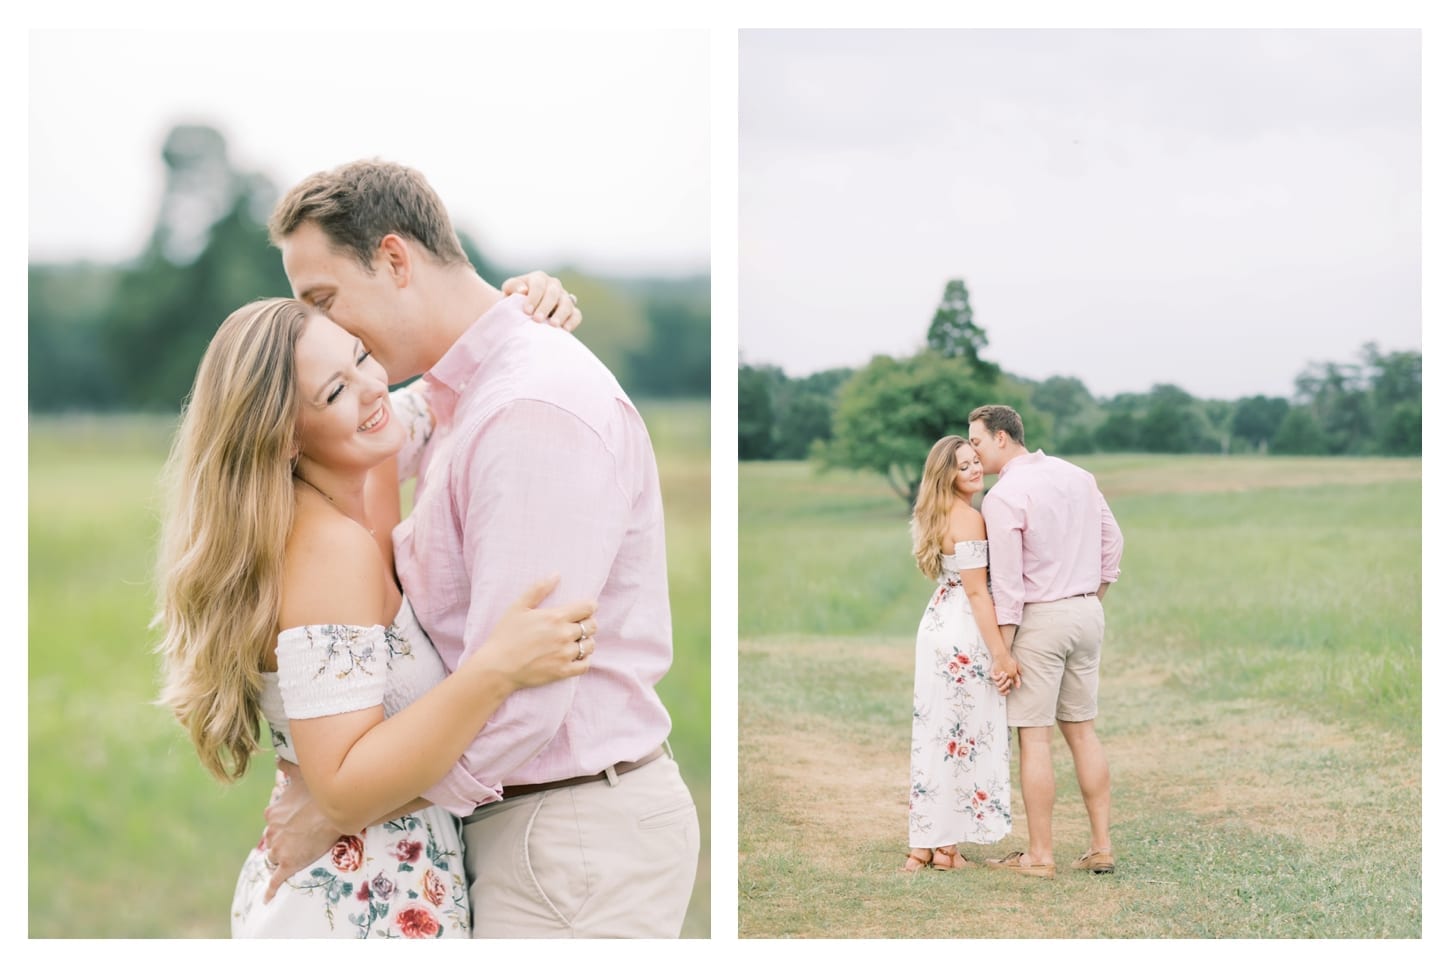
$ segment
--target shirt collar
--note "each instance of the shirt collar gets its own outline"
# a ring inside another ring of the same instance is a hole
[[[446,420],[474,377],[499,349],[512,326],[529,319],[521,310],[524,300],[522,294],[502,298],[480,316],[453,344],[431,369],[424,373],[422,378],[428,384],[430,404],[434,407],[436,420]]]
[[[1021,454],[1006,462],[998,473],[999,479],[1007,474],[1014,465],[1021,464],[1025,465],[1038,463],[1045,458],[1044,450],[1039,449],[1035,451]]]

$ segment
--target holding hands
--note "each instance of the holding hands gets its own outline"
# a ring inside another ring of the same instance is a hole
[[[1021,686],[1021,674],[1019,664],[1008,654],[1003,656],[994,657],[991,675],[992,680],[999,693],[1005,695],[1013,688]]]

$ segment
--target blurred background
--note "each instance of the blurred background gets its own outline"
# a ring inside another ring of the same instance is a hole
[[[284,33],[137,31],[32,31],[30,36],[28,360],[29,542],[29,934],[33,937],[221,937],[229,933],[229,903],[239,864],[259,836],[270,779],[269,755],[238,785],[223,788],[205,775],[180,729],[153,702],[157,683],[152,569],[159,523],[158,477],[179,409],[209,338],[231,309],[258,297],[290,294],[278,253],[266,243],[265,221],[279,193],[312,172],[365,156],[417,167],[441,194],[478,272],[491,283],[539,267],[562,278],[586,314],[578,336],[611,368],[644,414],[654,439],[665,495],[676,660],[659,690],[675,721],[671,742],[701,811],[703,849],[685,936],[709,936],[709,86],[708,37],[704,31]]]

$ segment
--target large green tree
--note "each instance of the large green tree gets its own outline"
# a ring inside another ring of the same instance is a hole
[[[1006,403],[1021,412],[1029,441],[1042,431],[1041,420],[1022,394],[1002,389],[996,380],[984,379],[965,359],[944,357],[930,351],[904,360],[879,355],[842,386],[831,443],[818,449],[827,465],[878,472],[909,507],[914,502],[927,452],[935,441],[947,434],[967,435],[969,413],[975,406],[987,403]]]

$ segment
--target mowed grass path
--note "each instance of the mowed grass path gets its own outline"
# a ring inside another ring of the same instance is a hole
[[[979,869],[900,875],[905,843],[914,636],[932,586],[912,566],[905,505],[871,475],[814,472],[803,464],[742,464],[740,471],[739,936],[746,937],[1222,938],[1413,937],[1421,936],[1421,461],[1113,456],[1087,459],[1126,534],[1122,579],[1109,595],[1099,725],[1112,768],[1116,875],[1096,877],[1067,868],[1089,838],[1067,746],[1054,737],[1058,802],[1054,818],[1058,878],[1040,881]],[[999,845],[962,847],[977,860],[1026,846],[1025,812],[1014,792],[1014,832]]]
[[[230,788],[213,782],[199,764],[184,734],[165,711],[152,706],[159,672],[149,623],[153,605],[152,571],[158,523],[158,474],[169,443],[172,421],[134,418],[31,420],[29,450],[29,936],[80,938],[226,937],[230,929],[230,901],[240,863],[259,836],[271,779],[270,754],[264,754],[244,781]],[[659,691],[675,722],[671,743],[700,811],[703,851],[684,936],[707,937],[710,932],[709,863],[709,502],[708,405],[701,403],[641,405],[654,439],[664,491],[676,658]]]

